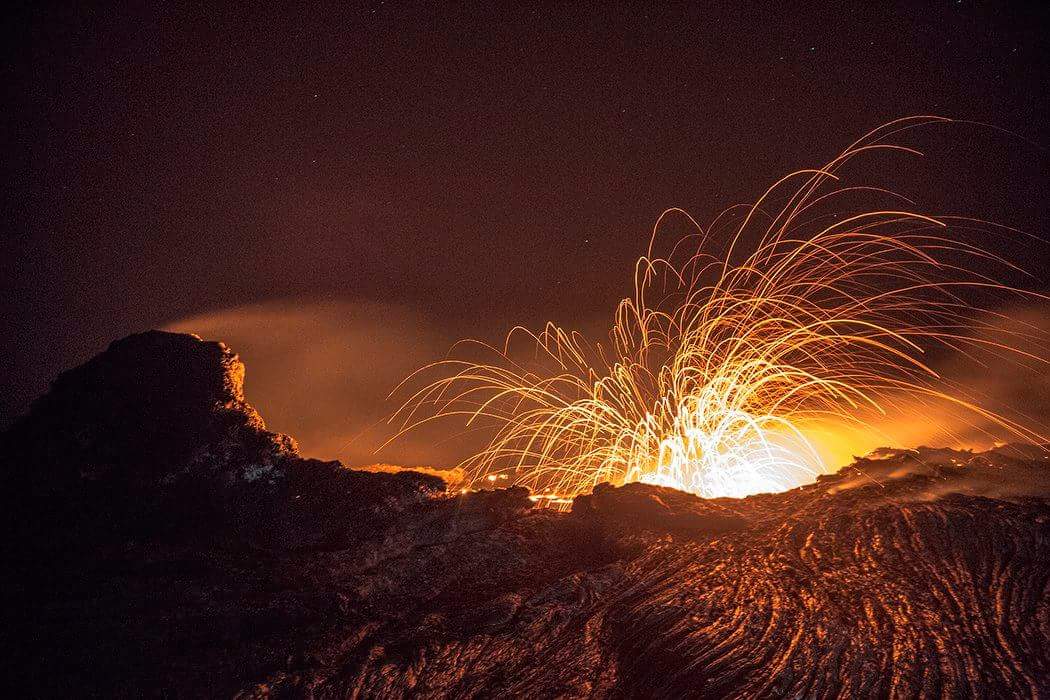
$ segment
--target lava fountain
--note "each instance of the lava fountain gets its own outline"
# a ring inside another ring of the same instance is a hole
[[[973,329],[993,327],[996,314],[968,300],[967,290],[1028,294],[999,284],[990,271],[1011,263],[964,238],[973,220],[916,213],[907,199],[878,187],[840,185],[839,171],[850,161],[875,152],[920,153],[887,139],[915,127],[947,119],[916,116],[891,122],[865,135],[824,167],[798,171],[779,180],[752,205],[730,208],[705,228],[680,209],[664,211],[654,226],[646,254],[635,263],[634,294],[619,303],[607,341],[596,342],[550,323],[538,331],[514,327],[500,347],[472,340],[458,342],[448,357],[419,369],[398,388],[409,394],[392,419],[401,423],[397,435],[434,420],[458,417],[470,429],[491,430],[487,446],[461,463],[474,484],[510,483],[528,486],[537,498],[562,503],[602,482],[648,482],[713,497],[781,491],[810,481],[826,468],[806,433],[818,425],[865,426],[869,417],[889,415],[903,405],[951,404],[1024,439],[1041,440],[1031,429],[986,409],[927,365],[923,357],[933,348],[962,352],[1016,352],[1008,341],[982,339]],[[662,257],[655,252],[661,231],[672,217],[691,227]],[[891,200],[892,207],[856,210],[847,204],[858,196]],[[984,234],[1022,234],[985,223]]]

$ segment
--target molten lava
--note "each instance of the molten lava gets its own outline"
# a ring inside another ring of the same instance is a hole
[[[759,492],[782,491],[809,481],[826,469],[807,434],[834,425],[864,429],[868,418],[892,413],[902,403],[953,404],[1022,438],[1040,440],[1040,436],[1015,421],[993,414],[941,377],[923,361],[924,352],[939,345],[962,353],[1012,349],[1008,343],[978,338],[972,329],[992,327],[994,314],[964,300],[960,288],[1005,290],[986,271],[1008,262],[963,239],[961,218],[931,216],[905,209],[903,198],[872,186],[834,186],[845,163],[874,151],[919,152],[886,142],[888,137],[939,118],[920,117],[894,121],[862,137],[826,166],[796,172],[775,183],[753,205],[729,209],[705,230],[683,210],[669,209],[656,221],[647,253],[636,262],[633,296],[620,302],[607,344],[598,343],[549,323],[538,333],[515,327],[501,348],[470,340],[456,347],[482,356],[457,355],[424,367],[405,381],[422,381],[395,416],[404,421],[401,433],[436,418],[461,417],[469,427],[493,430],[487,446],[461,464],[477,485],[486,486],[497,476],[530,488],[540,498],[562,503],[602,482],[643,482],[673,487],[707,497],[740,497]],[[659,233],[670,218],[682,218],[694,229],[662,257],[654,253]],[[846,214],[852,196],[891,197],[894,206]],[[710,250],[716,241],[729,241],[722,253]]]

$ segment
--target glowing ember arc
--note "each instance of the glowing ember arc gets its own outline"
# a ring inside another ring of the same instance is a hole
[[[956,288],[999,286],[977,268],[1005,261],[946,232],[951,220],[893,208],[830,218],[817,208],[856,194],[898,196],[874,187],[849,187],[825,191],[843,165],[859,154],[879,150],[916,151],[882,142],[892,134],[942,118],[916,117],[896,121],[872,131],[823,168],[796,172],[778,181],[751,207],[727,210],[706,233],[686,212],[671,208],[656,221],[647,253],[635,265],[635,295],[620,302],[606,346],[548,323],[539,333],[518,327],[509,333],[502,348],[465,340],[453,349],[470,348],[490,356],[490,361],[453,357],[425,366],[405,382],[423,381],[396,413],[404,431],[438,418],[461,417],[468,426],[493,429],[488,446],[462,463],[475,484],[488,485],[495,475],[529,487],[538,498],[562,503],[602,482],[646,481],[714,498],[784,490],[808,481],[825,468],[806,436],[806,428],[824,421],[864,425],[863,416],[887,412],[903,397],[956,404],[1027,439],[1040,436],[955,394],[921,359],[926,348],[940,344],[957,350],[988,343],[974,337],[972,328],[990,325],[983,311],[963,301]],[[666,258],[653,254],[659,231],[669,216],[681,216],[698,232],[680,239]],[[730,225],[728,250],[720,257],[706,251],[713,232]],[[763,212],[777,195],[787,201],[772,217]]]

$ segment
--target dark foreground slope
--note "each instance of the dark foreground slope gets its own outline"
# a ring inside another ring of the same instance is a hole
[[[884,453],[793,492],[708,502],[674,491],[639,485],[599,489],[564,514],[535,509],[522,489],[448,496],[440,479],[412,473],[371,475],[300,457],[292,440],[269,432],[242,395],[243,366],[225,346],[178,335],[149,332],[114,343],[106,353],[58,378],[49,394],[2,438],[6,566],[18,583],[5,593],[16,654],[7,657],[9,682],[36,695],[108,696],[461,697],[1046,696],[1050,691],[1050,463],[1041,450],[1016,448],[976,454],[934,450]]]

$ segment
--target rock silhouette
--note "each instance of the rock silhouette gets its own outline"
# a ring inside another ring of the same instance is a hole
[[[153,332],[126,337],[86,364],[65,373],[1,438],[7,557],[15,582],[8,599],[17,649],[11,666],[35,696],[342,697],[821,697],[1046,696],[1050,691],[1050,461],[1042,447],[1010,446],[982,453],[930,449],[882,451],[797,490],[742,499],[704,500],[673,490],[638,484],[600,487],[565,513],[536,508],[521,487],[450,495],[439,478],[412,472],[367,473],[301,457],[292,439],[269,432],[243,396],[244,366],[228,348],[187,335]]]

